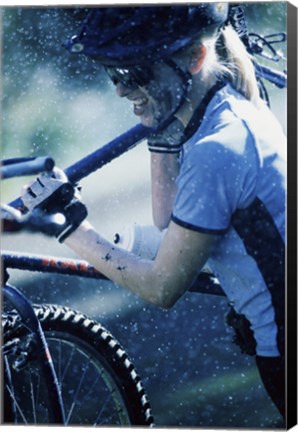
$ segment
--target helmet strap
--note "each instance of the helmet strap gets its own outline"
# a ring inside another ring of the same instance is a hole
[[[180,67],[171,59],[165,59],[164,62],[166,64],[181,78],[182,84],[182,88],[183,92],[180,100],[177,107],[170,113],[169,117],[163,121],[162,120],[161,124],[155,129],[159,131],[164,129],[176,119],[175,115],[186,101],[190,89],[192,85],[192,76],[189,71],[185,71]]]

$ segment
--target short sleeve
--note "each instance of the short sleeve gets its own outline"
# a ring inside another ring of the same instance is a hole
[[[188,228],[202,232],[218,234],[225,233],[231,225],[231,218],[236,209],[244,207],[252,199],[255,189],[258,166],[255,148],[252,142],[253,139],[246,127],[237,121],[236,123],[216,133],[189,145],[189,148],[185,155],[177,181],[177,194],[172,215],[172,220],[177,223]]]

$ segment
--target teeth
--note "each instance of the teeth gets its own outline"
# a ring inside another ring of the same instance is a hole
[[[147,101],[147,99],[145,98],[140,98],[135,100],[134,99],[134,103],[136,106],[140,106],[144,105]]]

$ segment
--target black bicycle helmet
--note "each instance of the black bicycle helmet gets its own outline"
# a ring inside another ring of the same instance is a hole
[[[143,63],[151,63],[167,57],[185,46],[206,27],[213,26],[221,27],[226,22],[228,14],[228,3],[201,3],[196,5],[178,6],[104,7],[92,9],[87,16],[79,33],[66,42],[64,46],[72,53],[81,53],[96,59],[102,64],[107,66],[126,65],[126,66]]]

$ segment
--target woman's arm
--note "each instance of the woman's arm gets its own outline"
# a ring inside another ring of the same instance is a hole
[[[114,282],[124,287],[138,295],[146,301],[162,308],[171,308],[190,286],[207,260],[216,237],[189,230],[171,222],[154,261],[140,258],[110,243],[98,234],[86,220],[80,227],[65,240],[66,244],[82,258],[88,261],[99,271]]]
[[[161,230],[167,228],[169,224],[173,205],[176,194],[176,178],[179,172],[179,155],[176,153],[163,153],[151,152],[151,179],[153,220],[155,225]]]

